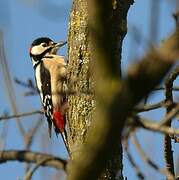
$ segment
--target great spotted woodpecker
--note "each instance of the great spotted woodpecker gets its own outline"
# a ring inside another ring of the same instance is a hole
[[[63,92],[63,85],[66,79],[66,63],[64,57],[56,54],[58,49],[62,46],[66,44],[66,42],[58,43],[53,42],[50,38],[45,37],[41,37],[33,41],[29,50],[29,52],[32,62],[35,73],[35,78],[37,86],[38,91],[40,95],[41,100],[47,120],[49,128],[49,134],[51,138],[51,127],[53,126],[56,133],[61,133],[63,139],[68,151],[67,138],[65,128],[65,118],[64,114],[65,109],[64,107],[66,102],[66,98],[64,93]]]

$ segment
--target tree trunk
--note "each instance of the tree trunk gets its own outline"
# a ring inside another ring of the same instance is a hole
[[[69,107],[67,116],[69,129],[68,134],[69,147],[72,159],[75,155],[75,154],[80,152],[80,145],[84,143],[86,138],[86,135],[90,126],[94,109],[95,107],[95,103],[94,98],[92,94],[93,88],[93,83],[90,74],[90,51],[89,46],[88,25],[88,21],[87,4],[86,0],[75,0],[73,3],[72,10],[70,16],[70,20],[68,40],[68,51],[69,55],[68,58],[69,62],[68,67],[68,88],[73,90],[77,93],[68,97],[68,107]]]
[[[92,121],[94,112],[96,106],[93,91],[94,93],[94,80],[93,76],[92,76],[94,72],[91,65],[93,61],[91,57],[91,53],[89,37],[89,14],[87,0],[73,0],[72,10],[70,16],[69,32],[68,37],[68,58],[69,62],[68,67],[68,88],[75,91],[76,93],[68,97],[68,110],[67,114],[68,136],[69,148],[72,159],[81,152],[81,145],[85,144],[86,137]],[[116,64],[116,68],[118,68],[119,76],[121,75],[121,71],[120,62],[121,57],[122,41],[126,33],[126,18],[130,2],[126,3],[122,1],[115,1],[114,3],[113,16],[111,20],[113,21],[113,25],[112,29],[114,37],[118,39],[118,45],[116,45],[116,55],[119,59],[118,64]],[[109,162],[106,168],[99,179],[123,179],[122,170],[122,145],[119,139],[119,147],[113,157]],[[122,6],[124,8],[122,11]]]

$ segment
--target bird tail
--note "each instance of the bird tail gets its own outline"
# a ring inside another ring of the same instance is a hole
[[[60,111],[59,109],[58,111],[54,111],[53,113],[55,128],[56,134],[60,133],[62,137],[64,143],[68,152],[69,156],[70,156],[69,146],[67,137],[67,133],[65,127],[66,122],[65,118]]]
[[[46,113],[45,114],[46,118],[47,116],[48,127],[48,131],[50,139],[51,137],[52,132],[51,134],[52,125],[52,122],[50,118],[48,117]]]
[[[69,156],[70,158],[70,152],[69,145],[67,137],[67,133],[65,129],[64,130],[64,131],[60,133],[64,143]]]

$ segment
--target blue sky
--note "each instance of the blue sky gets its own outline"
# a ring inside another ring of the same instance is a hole
[[[34,77],[33,70],[28,53],[29,46],[34,39],[41,36],[48,36],[56,41],[65,40],[67,39],[68,27],[68,20],[70,11],[71,1],[45,0],[5,0],[0,2],[0,28],[4,34],[6,54],[12,78],[16,77],[25,81],[29,78],[33,79]],[[134,59],[142,56],[150,43],[149,34],[150,0],[136,0],[136,1],[129,11],[128,18],[128,30],[129,32],[124,41],[122,56],[122,66],[125,72],[129,64],[134,63]],[[175,6],[170,3],[166,0],[160,0],[160,9],[159,32],[158,42],[168,36],[174,29],[174,22],[171,15],[175,10]],[[139,131],[138,136],[142,135],[143,139],[140,139],[144,148],[149,155],[157,161],[160,166],[165,164],[160,160],[162,157],[162,150],[160,147],[162,140],[160,135],[156,136],[156,134]],[[32,149],[37,151],[42,149],[41,144],[42,136],[45,136],[47,144],[51,143],[51,147],[52,148],[43,148],[43,151],[66,157],[66,153],[62,146],[62,142],[58,140],[55,136],[52,138],[52,142],[49,141],[47,134],[47,125],[45,122],[32,147]],[[13,83],[15,89],[18,108],[18,112],[25,112],[33,110],[40,109],[41,104],[38,96],[32,97],[24,97],[23,94],[25,89]],[[1,178],[9,180],[18,179],[23,177],[23,172],[24,166],[18,162],[10,162],[0,166],[0,170]],[[15,121],[11,120],[8,124],[8,130],[7,143],[5,149],[23,149],[22,139],[17,130]],[[0,89],[0,97],[3,105],[0,109],[0,114],[5,111],[12,112],[5,88],[5,84],[2,77],[2,73],[0,68],[0,81],[2,85]],[[139,163],[140,167],[146,171],[148,179],[155,176],[155,179],[165,179],[139,161],[140,158],[136,156],[135,158]],[[124,153],[124,174],[130,179],[137,179],[134,172],[127,161]],[[33,125],[34,121],[39,117],[36,116],[26,118],[23,122],[24,127],[26,130]],[[137,44],[133,39],[133,27],[135,27],[141,36],[143,41],[141,44]],[[155,119],[160,118],[162,111],[151,114],[145,113],[149,117]],[[152,101],[156,101],[160,99],[162,95],[158,94],[152,97]],[[41,179],[41,174],[36,173],[33,179],[36,180]],[[60,53],[64,55],[67,53],[65,47]],[[135,150],[132,147],[132,154],[137,154]],[[131,48],[131,42],[133,46]]]

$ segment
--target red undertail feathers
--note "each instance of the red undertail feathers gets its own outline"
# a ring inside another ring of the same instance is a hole
[[[56,127],[60,132],[60,133],[64,132],[65,126],[65,121],[64,117],[60,111],[54,111],[53,114],[54,123]]]

